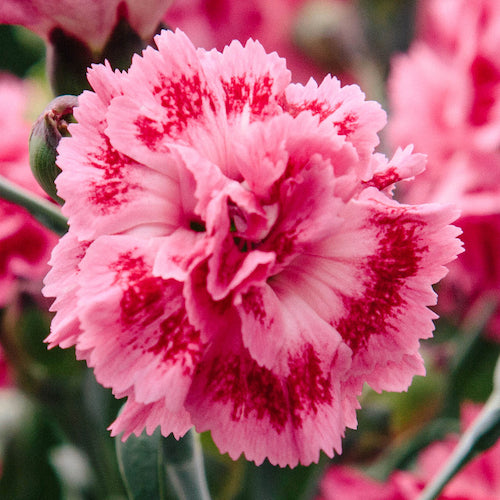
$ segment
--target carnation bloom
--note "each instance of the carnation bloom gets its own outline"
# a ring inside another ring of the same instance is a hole
[[[418,35],[408,54],[398,56],[394,59],[389,82],[389,93],[392,112],[389,127],[389,137],[394,144],[407,141],[414,143],[416,151],[428,153],[428,165],[425,172],[401,191],[401,199],[409,203],[454,201],[461,210],[462,216],[458,223],[463,230],[466,251],[450,269],[450,274],[443,284],[443,295],[447,295],[448,313],[458,307],[464,310],[484,293],[493,293],[500,300],[500,256],[497,243],[500,236],[500,61],[498,57],[498,47],[500,43],[500,3],[495,0],[427,0],[421,4]],[[490,323],[490,332],[500,339],[499,316]],[[460,31],[449,29],[461,25]]]
[[[376,500],[417,500],[425,487],[444,466],[457,444],[459,438],[455,435],[451,435],[443,441],[433,443],[423,451],[419,457],[414,471],[394,471],[385,483],[377,481],[352,468],[345,466],[334,466],[329,469],[322,481],[320,494],[317,500],[361,500],[365,499]],[[498,443],[469,462],[446,486],[437,499],[441,500],[492,500],[500,498],[500,441]],[[477,405],[467,404],[462,410],[462,419],[464,429],[468,427],[476,417],[480,410]]]
[[[6,201],[0,199],[0,307],[5,306],[14,296],[20,279],[29,280],[41,280],[48,270],[47,262],[51,251],[56,242],[56,237],[37,222],[22,208]],[[27,92],[23,83],[14,77],[5,74],[0,76],[0,106],[2,110],[0,117],[0,129],[2,133],[0,137],[0,175],[21,186],[38,194],[43,193],[33,178],[29,165],[28,140],[30,132],[30,127],[24,116],[27,98]]]
[[[235,458],[243,452],[249,460],[292,466],[317,461],[321,448],[330,456],[340,451],[345,426],[356,426],[357,398],[365,381],[377,390],[406,390],[414,375],[425,373],[418,351],[419,339],[431,336],[433,313],[425,307],[436,302],[431,286],[447,272],[443,266],[461,250],[456,227],[448,225],[457,215],[453,208],[438,205],[404,206],[391,199],[391,184],[423,170],[424,156],[399,149],[391,161],[373,152],[386,116],[377,103],[366,101],[358,86],[342,87],[337,79],[328,76],[319,86],[312,80],[305,86],[291,84],[285,61],[250,39],[244,47],[236,40],[221,52],[196,49],[182,32],[164,32],[155,39],[158,50],[149,48],[135,58],[128,73],[113,72],[108,65],[94,65],[87,76],[95,92],[83,92],[74,111],[78,123],[70,126],[71,137],[60,140],[58,164],[63,171],[55,181],[71,226],[53,253],[44,293],[56,299],[49,345],[76,346],[76,354],[94,368],[97,380],[128,401],[111,427],[113,435],[150,432],[160,425],[163,434],[183,435],[192,425],[200,432],[210,430],[219,449]]]
[[[168,6],[170,0],[23,0],[3,0],[0,4],[0,23],[21,25],[27,27],[46,40],[50,38],[52,31],[57,28],[61,28],[67,33],[86,43],[95,51],[99,51],[103,48],[117,23],[121,17],[125,17],[134,31],[140,35],[142,39],[147,40],[153,36],[160,20]]]

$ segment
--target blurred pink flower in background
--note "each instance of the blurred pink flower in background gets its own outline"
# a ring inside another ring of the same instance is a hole
[[[50,40],[51,32],[56,28],[60,28],[82,41],[87,43],[93,50],[100,51],[106,44],[110,35],[121,17],[125,18],[136,32],[145,40],[152,37],[171,0],[20,0],[3,0],[0,4],[0,23],[21,25],[27,27],[46,40]]]
[[[20,283],[19,279],[26,281],[41,280],[48,270],[47,262],[51,251],[57,240],[56,236],[47,230],[22,208],[0,199],[0,307],[4,306],[13,298]],[[27,104],[27,91],[22,81],[12,76],[4,74],[0,76],[0,106],[2,110],[0,117],[0,175],[30,191],[41,195],[42,191],[32,176],[29,164],[28,141],[31,128],[24,115]]]
[[[450,268],[450,274],[443,283],[441,291],[443,311],[465,314],[469,306],[485,294],[493,294],[500,300],[500,255],[498,244],[500,237],[500,59],[497,54],[500,43],[500,3],[495,0],[426,0],[420,3],[417,37],[408,54],[395,56],[389,81],[389,95],[391,103],[389,134],[392,143],[413,142],[417,151],[428,153],[428,164],[425,172],[401,190],[401,199],[409,203],[432,202],[455,202],[462,212],[458,225],[464,230],[465,253]],[[500,315],[489,323],[489,333],[500,340]]]
[[[451,435],[444,440],[432,443],[419,456],[414,471],[394,471],[385,483],[374,480],[356,469],[345,466],[332,466],[327,472],[322,482],[320,494],[317,500],[417,500],[424,488],[442,468],[450,456],[458,441],[458,436]],[[500,498],[500,441],[493,446],[469,462],[447,485],[438,497],[439,500],[495,500]],[[464,430],[471,424],[481,410],[479,406],[467,403],[462,409],[462,426]]]
[[[196,46],[221,50],[234,39],[244,41],[250,38],[258,39],[267,52],[276,51],[287,60],[287,66],[291,70],[294,81],[305,82],[312,76],[319,81],[329,72],[335,74],[345,83],[351,83],[356,77],[353,73],[353,58],[358,54],[362,38],[362,31],[359,18],[352,2],[348,0],[250,0],[246,1],[216,0],[174,0],[165,17],[167,25],[182,29],[191,39]]]
[[[77,355],[93,367],[98,381],[128,402],[111,428],[113,434],[150,433],[160,425],[163,434],[183,435],[193,424],[199,432],[210,430],[219,449],[236,459],[243,451],[249,460],[292,466],[318,461],[320,449],[330,456],[340,451],[345,427],[356,427],[357,397],[366,381],[376,390],[406,390],[415,374],[424,375],[418,340],[432,336],[434,314],[426,307],[437,301],[431,286],[447,272],[445,266],[460,250],[457,228],[449,225],[457,215],[454,209],[437,205],[402,205],[391,199],[392,184],[423,171],[424,157],[399,148],[392,160],[373,152],[386,116],[377,103],[367,101],[357,85],[341,87],[337,79],[328,76],[319,86],[311,79],[307,85],[291,84],[285,60],[266,52],[258,42],[232,43],[221,52],[196,49],[182,32],[164,32],[155,39],[159,52],[151,48],[135,58],[128,73],[113,72],[109,66],[95,65],[88,75],[94,91],[81,94],[75,113],[78,123],[70,126],[71,137],[60,140],[58,163],[62,171],[56,182],[71,227],[54,251],[44,293],[55,298],[50,346],[76,346]]]

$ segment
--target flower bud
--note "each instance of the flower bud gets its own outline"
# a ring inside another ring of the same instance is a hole
[[[30,137],[29,144],[29,156],[31,169],[35,178],[45,192],[61,205],[65,202],[56,194],[55,179],[61,171],[56,164],[57,147],[61,138],[69,136],[68,128],[68,124],[74,121],[72,113],[74,107],[78,106],[78,100],[77,96],[65,95],[57,98],[50,102],[33,126]]]

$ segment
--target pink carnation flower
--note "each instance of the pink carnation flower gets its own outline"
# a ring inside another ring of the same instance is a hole
[[[196,49],[182,32],[164,32],[155,39],[158,49],[146,48],[142,57],[136,56],[128,73],[113,72],[108,65],[94,65],[88,76],[94,91],[81,94],[71,137],[61,139],[58,163],[62,171],[56,182],[71,228],[53,252],[44,294],[56,298],[52,309],[57,311],[48,340],[51,346],[76,346],[77,355],[93,367],[98,381],[128,401],[112,427],[112,435],[151,432],[159,425],[163,434],[183,435],[193,424],[199,432],[210,430],[219,449],[234,458],[243,453],[258,464],[266,458],[280,466],[318,461],[320,450],[340,452],[344,428],[356,426],[357,398],[365,381],[377,390],[406,390],[415,374],[425,374],[418,351],[419,339],[431,336],[434,314],[425,307],[436,300],[431,286],[447,272],[443,266],[461,250],[456,228],[448,224],[458,215],[453,208],[436,205],[404,206],[391,199],[391,184],[423,170],[424,156],[400,149],[391,161],[373,152],[386,116],[377,103],[366,101],[358,86],[341,87],[336,79],[328,76],[319,86],[312,80],[305,86],[292,84],[283,59],[265,52],[259,42],[232,43],[221,52]]]
[[[56,237],[37,222],[24,209],[0,199],[0,307],[4,306],[14,297],[20,279],[27,280],[41,280],[48,270],[47,261],[56,242]],[[11,76],[0,75],[0,129],[0,175],[21,186],[38,194],[42,192],[31,174],[29,163],[28,142],[30,127],[24,117],[27,95],[26,90],[21,81]]]
[[[146,40],[152,37],[156,30],[161,18],[166,10],[170,0],[3,0],[0,4],[0,23],[11,24],[18,24],[28,28],[47,40],[54,29],[58,27],[82,41],[86,42],[92,49],[98,51],[104,47],[113,29],[119,20],[120,16],[124,16],[134,30]]]
[[[414,143],[416,150],[428,153],[428,165],[425,172],[401,191],[401,199],[408,203],[433,202],[455,202],[463,213],[458,223],[463,228],[467,251],[453,266],[449,275],[443,284],[447,303],[465,312],[468,306],[485,293],[494,293],[500,298],[500,255],[497,244],[500,233],[500,60],[497,55],[500,42],[500,3],[495,0],[426,0],[421,5],[418,37],[407,55],[400,55],[394,59],[389,84],[392,114],[389,126],[389,137],[394,144],[408,141]],[[500,316],[490,324],[490,332],[500,340],[500,329],[494,326],[500,320]],[[461,25],[460,31],[449,29]]]
[[[345,466],[332,466],[322,480],[320,496],[316,500],[417,500],[425,487],[444,466],[458,442],[458,436],[450,435],[446,440],[433,443],[422,452],[418,459],[415,471],[394,471],[385,483],[379,482],[352,468]],[[447,485],[439,496],[438,500],[494,500],[500,498],[500,441],[498,443],[468,463]],[[479,412],[478,405],[468,404],[462,410],[463,427],[467,429]]]

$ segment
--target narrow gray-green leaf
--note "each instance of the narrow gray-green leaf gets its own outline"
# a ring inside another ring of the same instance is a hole
[[[149,500],[154,499],[165,500],[164,482],[162,462],[162,453],[160,443],[162,438],[158,429],[151,436],[147,436],[144,432],[139,438],[132,434],[124,443],[120,438],[116,438],[116,447],[120,471],[128,493],[130,500]]]
[[[173,489],[179,500],[210,500],[210,496],[206,480],[201,445],[199,441],[199,437],[192,428],[184,437],[178,440],[171,436],[162,439],[163,456],[165,469],[169,486]]]

